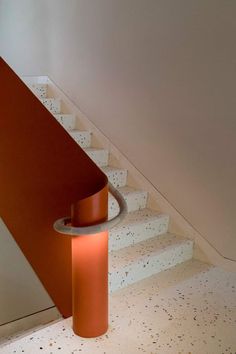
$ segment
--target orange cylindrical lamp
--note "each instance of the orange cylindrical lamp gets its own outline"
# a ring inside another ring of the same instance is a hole
[[[108,231],[104,231],[100,233],[89,235],[72,236],[72,304],[73,326],[74,333],[79,336],[88,338],[100,336],[106,332],[108,328]],[[106,185],[102,190],[90,197],[82,200],[72,206],[72,219],[71,221],[73,226],[89,226],[107,220],[108,212],[108,188]]]

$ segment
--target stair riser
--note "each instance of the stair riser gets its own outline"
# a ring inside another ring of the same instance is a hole
[[[91,133],[86,131],[82,131],[80,132],[69,132],[69,133],[73,139],[74,139],[76,143],[80,145],[80,147],[85,148],[90,146],[91,144]]]
[[[47,98],[49,99],[41,99],[42,104],[53,114],[59,114],[61,110],[61,100],[59,99]]]
[[[39,98],[41,99],[45,99],[47,96],[47,84],[33,84],[31,87],[32,92]]]
[[[108,172],[104,171],[104,172],[107,176],[110,183],[116,188],[121,187],[126,185],[127,181],[127,170],[121,170],[117,171],[110,171]]]
[[[126,225],[120,228],[119,227],[111,229],[109,232],[109,250],[117,250],[131,245],[142,241],[146,240],[155,236],[161,235],[167,232],[169,223],[169,215],[162,215],[146,222],[128,225]]]
[[[130,195],[126,196],[124,196],[124,198],[127,204],[128,209],[128,213],[129,212],[142,209],[146,207],[147,201],[147,192],[139,191],[141,192],[134,193]],[[119,213],[119,206],[116,200],[113,196],[109,194],[109,211],[108,215],[109,219],[114,217],[115,216]]]
[[[55,115],[54,115],[57,121],[63,126],[65,130],[69,131],[75,129],[76,125],[76,117],[73,115],[67,114],[69,115],[63,115],[57,114]]]
[[[153,275],[170,268],[176,265],[188,260],[192,258],[193,252],[193,241],[187,241],[180,245],[167,249],[160,254],[150,257],[146,256],[141,259],[133,264],[132,263],[127,266],[122,268],[114,273],[110,269],[109,276],[109,292],[111,293],[115,291]]]
[[[97,164],[97,166],[101,167],[109,165],[108,164],[108,162],[109,154],[107,150],[101,150],[90,152],[91,151],[85,151],[90,158]]]

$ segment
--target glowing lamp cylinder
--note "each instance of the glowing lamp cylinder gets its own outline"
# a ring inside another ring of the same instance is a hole
[[[73,330],[76,335],[88,338],[96,337],[106,333],[108,326],[108,231],[103,232],[91,235],[81,235],[77,237],[72,237],[72,302]],[[106,186],[99,192],[92,196],[81,201],[72,207],[72,226],[86,226],[95,224],[107,220],[108,208],[108,188]]]

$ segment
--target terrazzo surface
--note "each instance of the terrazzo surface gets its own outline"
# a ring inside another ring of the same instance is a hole
[[[88,147],[91,145],[91,132],[87,131],[71,130],[69,133],[74,140],[83,148]]]
[[[181,263],[192,258],[193,254],[193,241],[181,238],[171,234],[166,234],[153,238],[119,250],[110,252],[109,259],[109,288],[110,292],[113,292],[124,287],[155,274],[172,267],[177,264]]]
[[[162,354],[236,354],[236,274],[227,272],[219,268],[210,266],[195,260],[191,260],[159,274],[146,279],[117,292],[110,297],[110,326],[108,331],[104,336],[93,339],[85,339],[75,336],[71,328],[71,319],[62,320],[15,341],[10,338],[8,344],[0,347],[0,354],[6,354],[16,353],[35,354],[41,353],[50,354],[58,353],[69,354],[85,353],[94,354],[135,354],[139,353]]]
[[[108,164],[108,160],[109,154],[108,150],[104,149],[94,148],[85,148],[84,150],[93,161],[100,167],[107,166]]]
[[[102,168],[103,171],[107,176],[109,180],[113,185],[115,187],[121,187],[126,185],[127,179],[127,170],[124,169],[111,166],[107,166]]]
[[[43,99],[47,97],[47,84],[33,84],[31,87],[31,89],[35,95],[39,98],[42,98]]]
[[[59,123],[64,127],[64,129],[71,131],[71,130],[75,129],[76,125],[76,116],[72,114],[54,114],[54,116]]]
[[[144,191],[133,188],[128,186],[123,186],[125,187],[119,187],[117,188],[118,190],[124,198],[127,204],[127,211],[129,212],[145,208],[147,203],[147,199],[148,193]],[[109,219],[114,217],[115,216],[119,213],[119,206],[117,201],[109,192],[109,207],[108,212],[109,210],[108,217]]]
[[[114,250],[122,248],[148,239],[165,233],[168,231],[169,220],[169,216],[165,214],[161,214],[155,211],[146,208],[133,212],[129,212],[123,221],[117,226],[113,228],[109,231],[109,249]]]
[[[52,98],[42,98],[44,99],[40,99],[43,105],[53,114],[59,114],[61,110],[61,101],[60,99]]]

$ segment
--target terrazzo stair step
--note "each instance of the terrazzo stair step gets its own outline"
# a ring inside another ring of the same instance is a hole
[[[164,235],[144,241],[118,251],[109,252],[109,291],[112,292],[125,287],[136,282],[186,261],[192,258],[193,252],[193,241],[181,238],[178,236],[170,234],[164,234]]]
[[[59,114],[61,110],[61,100],[56,98],[46,98],[44,99],[40,99],[40,100],[45,107],[53,114]]]
[[[73,130],[68,132],[71,136],[82,148],[86,148],[90,146],[91,144],[91,132],[87,131],[86,131]]]
[[[42,99],[47,98],[47,86],[48,88],[47,84],[32,84],[30,87],[31,90],[37,97]]]
[[[91,159],[100,167],[107,166],[108,164],[109,154],[108,150],[104,149],[94,148],[85,148],[84,150]]]
[[[65,129],[69,131],[75,129],[76,125],[76,116],[72,114],[54,114],[54,116],[56,119],[64,128]]]
[[[123,186],[125,187],[119,187],[117,188],[124,198],[127,204],[128,213],[129,212],[142,209],[146,207],[148,193],[144,191],[140,190],[137,190],[133,188],[128,186]],[[109,219],[114,217],[115,216],[119,213],[119,206],[117,201],[109,192],[109,207],[108,212],[109,210],[108,217]]]
[[[165,214],[160,214],[157,212],[146,208],[144,209],[128,213],[124,220],[117,226],[113,228],[109,231],[109,250],[112,251],[120,249],[129,246],[165,233],[167,232],[169,223],[169,216]]]
[[[110,166],[105,166],[107,167],[102,167],[102,171],[107,175],[109,182],[111,182],[114,187],[116,188],[125,186],[127,182],[127,170]]]

